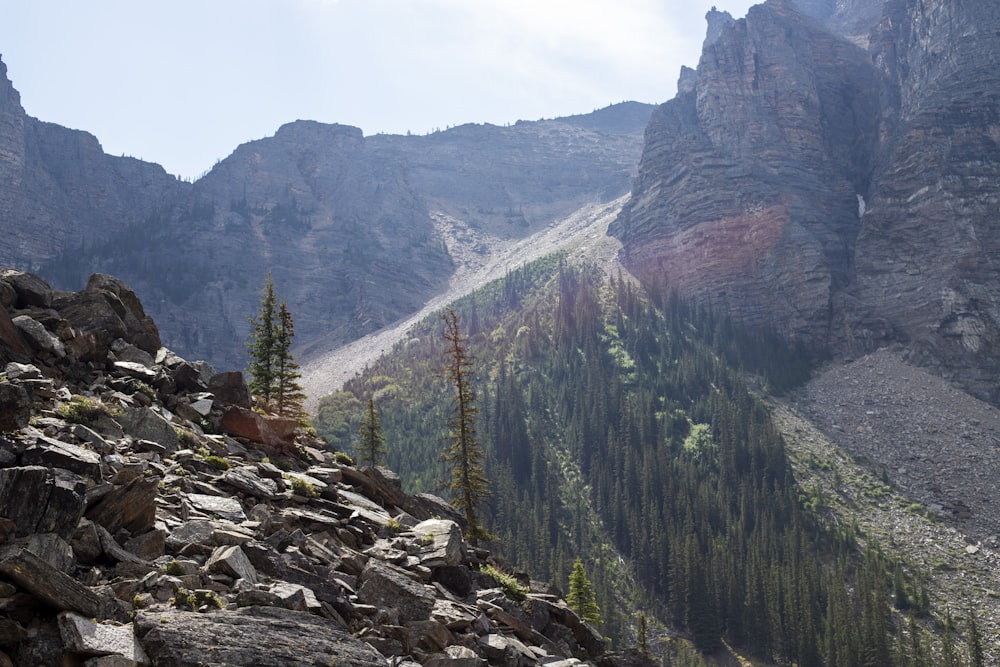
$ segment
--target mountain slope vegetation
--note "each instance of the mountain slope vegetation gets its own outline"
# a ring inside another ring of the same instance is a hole
[[[744,379],[751,373],[775,391],[805,379],[811,361],[770,334],[734,328],[728,321],[666,294],[646,298],[628,279],[607,276],[594,267],[570,265],[557,255],[524,267],[453,305],[469,334],[469,353],[475,358],[480,436],[490,454],[487,471],[494,488],[489,513],[502,553],[537,577],[566,582],[574,559],[581,556],[594,581],[607,635],[621,644],[635,643],[634,610],[646,609],[706,654],[721,650],[725,642],[761,659],[803,665],[910,664],[896,648],[891,576],[896,567],[874,542],[862,550],[852,525],[828,526],[811,510],[808,495],[797,485],[782,441],[765,406],[749,392]],[[320,404],[318,427],[336,446],[350,447],[357,405],[370,398],[380,407],[390,466],[402,471],[414,491],[435,490],[443,474],[440,460],[450,409],[450,395],[440,373],[445,351],[438,320],[428,317],[386,356]],[[918,582],[907,581],[916,613],[924,613]]]

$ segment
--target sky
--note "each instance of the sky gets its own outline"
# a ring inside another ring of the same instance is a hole
[[[273,135],[282,124],[300,119],[359,126],[365,133],[422,134],[466,123],[510,123],[584,113],[626,100],[661,103],[673,97],[681,65],[696,66],[705,32],[704,14],[714,5],[740,19],[752,0],[158,0],[0,0],[0,54],[28,115],[96,135],[107,154],[128,155],[161,164],[170,173],[189,179],[197,178],[245,142]]]

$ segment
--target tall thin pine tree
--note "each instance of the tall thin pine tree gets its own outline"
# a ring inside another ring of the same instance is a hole
[[[366,410],[360,426],[360,443],[359,447],[360,453],[360,460],[370,466],[374,467],[382,464],[386,453],[385,441],[381,426],[379,412],[375,407],[373,399],[369,397]]]
[[[269,405],[274,393],[276,374],[274,365],[275,353],[278,343],[277,301],[272,277],[269,271],[266,276],[256,317],[247,318],[251,325],[251,332],[247,346],[250,358],[249,363],[249,373],[251,377],[249,387],[252,393],[266,405]]]
[[[481,540],[493,539],[482,523],[479,513],[479,507],[490,494],[484,468],[484,453],[476,438],[476,417],[475,394],[471,379],[473,359],[465,349],[466,338],[462,335],[457,314],[449,308],[441,315],[446,327],[443,336],[447,344],[448,360],[445,373],[455,389],[453,416],[449,423],[451,430],[451,444],[443,456],[444,462],[452,464],[451,479],[448,487],[455,496],[454,505],[464,513],[466,521],[466,536],[474,546]]]

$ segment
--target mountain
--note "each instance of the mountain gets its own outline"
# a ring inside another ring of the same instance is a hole
[[[0,264],[38,270],[59,287],[76,288],[93,272],[113,273],[126,279],[144,298],[170,345],[185,355],[196,352],[221,365],[237,367],[244,363],[243,344],[266,272],[271,271],[278,291],[296,315],[297,341],[302,345],[319,338],[342,344],[407,316],[443,290],[456,267],[445,243],[458,227],[496,239],[522,239],[586,204],[613,200],[629,190],[651,106],[626,102],[585,115],[517,124],[507,127],[469,124],[424,136],[364,135],[356,128],[300,120],[286,124],[271,137],[243,144],[194,184],[177,180],[152,163],[105,155],[94,136],[29,118],[0,62],[0,229],[17,242],[0,249]]]
[[[648,286],[676,290],[752,324],[768,324],[791,338],[850,357],[889,344],[903,345],[908,357],[987,399],[1000,400],[994,377],[1000,369],[1000,276],[994,263],[1000,237],[997,215],[1000,156],[997,133],[1000,104],[1000,10],[995,4],[944,0],[896,0],[878,3],[768,0],[737,21],[722,12],[709,12],[709,33],[697,70],[682,70],[678,96],[658,108],[651,120],[632,197],[612,231],[624,244],[622,259]]]

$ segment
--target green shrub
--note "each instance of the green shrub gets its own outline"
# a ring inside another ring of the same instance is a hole
[[[61,418],[68,422],[81,424],[89,427],[95,425],[101,416],[113,417],[116,413],[102,402],[96,399],[77,395],[72,397],[70,401],[59,406],[57,412]]]
[[[207,455],[204,459],[207,464],[218,470],[228,470],[230,466],[229,462],[224,458],[216,455]]]
[[[308,498],[315,498],[319,495],[313,485],[297,477],[292,477],[290,480],[290,484],[292,489],[295,494]]]
[[[526,587],[521,584],[511,575],[503,572],[491,565],[487,565],[481,570],[496,580],[503,593],[514,600],[520,601],[525,599],[529,591]]]
[[[338,451],[334,453],[334,458],[335,462],[344,465],[353,466],[355,465],[355,461],[352,457],[347,454],[343,452]]]

